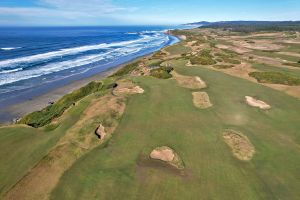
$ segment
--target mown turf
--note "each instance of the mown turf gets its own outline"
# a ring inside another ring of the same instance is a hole
[[[0,128],[0,141],[1,145],[0,158],[0,200],[2,195],[6,192],[15,184],[32,168],[40,161],[66,132],[69,128],[79,120],[81,114],[85,109],[89,103],[91,99],[84,99],[74,107],[67,112],[65,116],[61,120],[58,128],[52,131],[48,131],[46,127],[45,133],[42,129],[36,129],[22,125],[18,125],[9,127],[4,127]]]
[[[184,54],[190,52],[191,50],[190,48],[185,46],[181,43],[178,44],[174,45],[173,45],[169,47],[168,46],[165,50],[171,54],[172,55]]]
[[[76,162],[74,166],[64,174],[56,188],[52,193],[51,199],[220,199],[225,200],[246,199],[298,199],[300,195],[299,187],[300,143],[300,120],[299,116],[300,104],[298,100],[285,94],[248,81],[200,67],[186,68],[182,60],[172,64],[178,73],[185,75],[201,77],[210,86],[203,91],[207,91],[214,106],[206,110],[201,110],[194,107],[192,101],[192,91],[178,86],[173,79],[163,80],[147,77],[134,78],[136,82],[145,89],[145,93],[130,98],[126,111],[111,141],[105,146],[97,148]],[[232,155],[231,151],[221,138],[223,129],[233,129],[241,132],[249,138],[257,150],[252,161],[248,162],[239,161]],[[158,163],[144,162],[153,148],[166,145],[173,148],[183,160],[185,167],[184,173],[177,171]],[[264,111],[248,106],[243,102],[246,95],[258,97],[272,106],[271,111]]]

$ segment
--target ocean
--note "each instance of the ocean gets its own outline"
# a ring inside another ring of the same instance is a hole
[[[106,71],[121,64],[156,51],[165,46],[178,42],[178,38],[165,34],[165,31],[177,27],[157,26],[123,26],[121,27],[60,27],[4,28],[0,28],[0,109],[4,109],[8,106],[17,103],[30,99],[54,89],[78,80],[89,77],[95,74]]]

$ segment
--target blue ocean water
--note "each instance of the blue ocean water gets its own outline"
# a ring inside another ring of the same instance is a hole
[[[174,27],[152,26],[135,26],[127,27],[123,26],[121,27],[42,27],[36,28],[0,28],[0,109],[2,109],[10,103],[12,98],[21,100],[18,96],[19,94],[28,97],[27,92],[29,95],[31,90],[38,91],[41,87],[50,89],[81,79],[106,70],[133,59],[153,52],[167,45],[177,42],[178,39],[164,33],[166,30],[176,28]],[[48,85],[52,87],[46,87]],[[41,89],[45,92],[45,89]]]

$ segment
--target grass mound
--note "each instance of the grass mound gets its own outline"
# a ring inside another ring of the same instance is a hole
[[[103,84],[100,82],[92,82],[87,85],[71,93],[66,95],[58,101],[52,105],[50,105],[42,110],[40,111],[34,112],[28,115],[21,119],[19,123],[22,124],[26,124],[28,125],[36,128],[44,126],[48,124],[52,121],[52,119],[56,118],[62,115],[64,111],[70,107],[70,106],[84,97],[88,95],[98,91],[102,89]]]
[[[244,135],[233,130],[227,130],[223,133],[223,137],[228,146],[232,149],[232,154],[233,152],[234,156],[241,160],[246,161],[247,161],[251,160],[255,152],[255,148],[254,147],[251,143],[249,139]]]
[[[165,48],[167,49],[164,49],[172,55],[184,54],[189,52],[192,50],[188,47],[184,46],[180,43],[175,45]]]
[[[111,77],[115,77],[127,75],[128,74],[135,70],[139,65],[140,62],[138,61],[127,65],[124,67],[123,67],[113,74]]]
[[[172,77],[171,73],[173,70],[173,68],[171,67],[162,67],[154,69],[153,68],[150,72],[150,75],[156,78],[163,79],[168,79]]]
[[[300,85],[300,78],[297,78],[293,76],[280,72],[252,72],[248,75],[256,79],[258,82],[263,83],[280,84],[293,86]]]
[[[207,49],[205,49],[201,51],[198,55],[194,56],[193,55],[190,59],[191,64],[194,65],[198,64],[203,65],[213,65],[217,63],[214,59],[212,55],[211,54],[211,50]]]

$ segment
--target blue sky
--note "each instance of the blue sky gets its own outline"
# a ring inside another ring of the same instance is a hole
[[[158,24],[178,24],[199,21],[247,20],[300,20],[300,0],[183,0],[90,0],[0,0],[0,25],[22,26],[35,25],[39,26],[56,25],[130,25],[149,24],[153,25]]]

